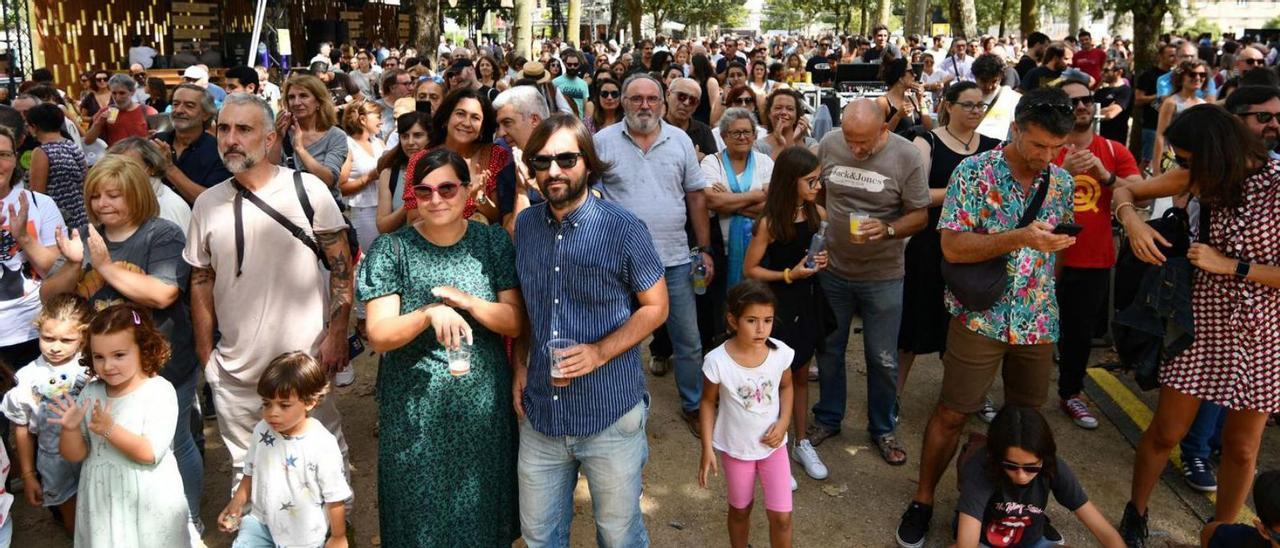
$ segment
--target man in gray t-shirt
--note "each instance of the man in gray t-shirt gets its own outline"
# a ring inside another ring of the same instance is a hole
[[[830,266],[818,278],[837,320],[836,330],[828,336],[823,352],[819,356],[821,396],[814,408],[815,420],[805,435],[813,445],[838,432],[846,410],[846,384],[845,355],[852,317],[857,310],[863,319],[865,359],[867,366],[869,432],[885,460],[893,464],[905,463],[906,453],[894,437],[897,370],[897,343],[902,311],[905,238],[925,228],[930,201],[923,158],[910,142],[888,130],[885,113],[873,100],[858,100],[845,109],[840,131],[829,132],[820,142],[818,152],[822,168],[829,224],[826,240]]]

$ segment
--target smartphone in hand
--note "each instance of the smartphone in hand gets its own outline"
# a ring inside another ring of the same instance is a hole
[[[1052,231],[1053,234],[1066,235],[1074,237],[1078,235],[1082,232],[1083,228],[1081,225],[1073,223],[1059,223]]]

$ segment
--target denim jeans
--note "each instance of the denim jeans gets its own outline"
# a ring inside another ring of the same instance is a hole
[[[521,423],[518,471],[520,518],[523,538],[530,548],[567,547],[574,513],[574,493],[580,469],[588,480],[596,528],[597,545],[603,547],[645,547],[650,544],[641,512],[642,471],[648,456],[646,429],[648,417],[648,396],[602,432],[588,437],[550,437],[537,432],[527,420]]]
[[[1207,459],[1215,448],[1221,449],[1221,435],[1226,416],[1226,410],[1217,404],[1207,401],[1202,401],[1195,418],[1180,444],[1181,452],[1184,459],[1189,456]]]
[[[850,281],[828,272],[822,272],[818,277],[836,319],[836,329],[826,338],[825,347],[818,357],[820,389],[820,398],[813,408],[815,422],[829,429],[839,431],[847,408],[846,353],[852,319],[855,313],[860,313],[863,321],[864,357],[867,367],[868,415],[868,430],[874,438],[893,433],[895,426],[894,416],[897,402],[896,383],[898,373],[897,344],[902,312],[902,280],[864,281]]]
[[[1156,136],[1156,129],[1142,129],[1142,145],[1141,150],[1142,158],[1140,159],[1142,163],[1148,162],[1152,159],[1154,152],[1154,144]]]
[[[669,299],[669,314],[666,322],[667,330],[673,349],[673,363],[682,409],[688,413],[699,409],[703,380],[702,371],[702,349],[697,320],[697,311],[690,276],[690,264],[685,264],[666,268],[665,273]]]
[[[238,532],[232,544],[232,548],[276,548],[277,546],[266,524],[251,514],[245,514],[241,520]],[[324,546],[322,542],[317,548]]]
[[[197,446],[192,431],[192,415],[196,414],[194,403],[196,396],[196,389],[200,370],[192,371],[187,380],[174,387],[177,395],[178,407],[178,415],[172,447],[183,483],[184,493],[187,500],[191,517],[195,522],[200,519],[200,507],[204,474],[203,459]]]

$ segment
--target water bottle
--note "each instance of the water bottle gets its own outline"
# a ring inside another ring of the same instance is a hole
[[[815,259],[816,255],[824,250],[825,246],[825,234],[828,224],[825,220],[821,222],[819,230],[812,236],[804,266],[811,269],[816,267]]]
[[[705,266],[702,261],[701,252],[695,250],[690,253],[691,263],[691,281],[694,293],[697,295],[705,295],[707,288],[707,271]]]

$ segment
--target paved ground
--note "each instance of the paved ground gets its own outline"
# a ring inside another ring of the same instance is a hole
[[[796,546],[893,546],[893,529],[915,488],[922,429],[938,393],[942,367],[935,356],[920,359],[902,402],[903,415],[899,433],[911,456],[903,467],[888,467],[869,445],[865,432],[865,377],[860,336],[855,336],[849,348],[850,409],[840,436],[828,440],[818,450],[832,472],[826,481],[813,481],[796,468],[800,486],[793,499]],[[719,481],[709,490],[699,489],[696,480],[699,447],[680,420],[673,377],[649,378],[654,402],[648,430],[652,455],[646,469],[643,507],[653,546],[714,546],[726,544],[724,485]],[[1108,373],[1097,371],[1110,393],[1090,380],[1090,395],[1099,402],[1102,426],[1091,433],[1077,428],[1052,405],[1045,408],[1063,457],[1072,465],[1090,497],[1108,517],[1117,522],[1128,496],[1133,453],[1130,438],[1139,432],[1132,416],[1154,408],[1154,393],[1138,393],[1129,380],[1107,383]],[[354,524],[356,546],[377,545],[375,405],[371,393],[376,360],[367,356],[358,360],[359,383],[337,391],[356,468],[353,478],[358,499]],[[1151,529],[1159,544],[1186,545],[1192,543],[1210,503],[1174,478],[1161,484],[1151,505]],[[14,547],[64,547],[71,542],[46,512],[29,507],[20,497],[14,504],[15,533]],[[227,500],[229,468],[213,422],[207,422],[208,448],[203,516],[210,525]],[[950,513],[956,499],[954,465],[943,479],[929,546],[950,544]],[[579,484],[573,535],[573,546],[594,546],[594,533],[584,481]],[[1072,545],[1093,545],[1087,531],[1060,506],[1052,505],[1048,513]],[[1268,429],[1263,447],[1261,469],[1280,468],[1280,448],[1275,429]],[[767,523],[759,510],[753,517],[752,542],[757,546],[767,546]],[[229,546],[231,537],[211,530],[203,540],[211,547]],[[968,428],[984,430],[986,426],[973,418]],[[1109,357],[1098,350],[1094,361],[1105,362]],[[1129,399],[1127,410],[1112,401]],[[816,396],[816,382],[810,392]]]

